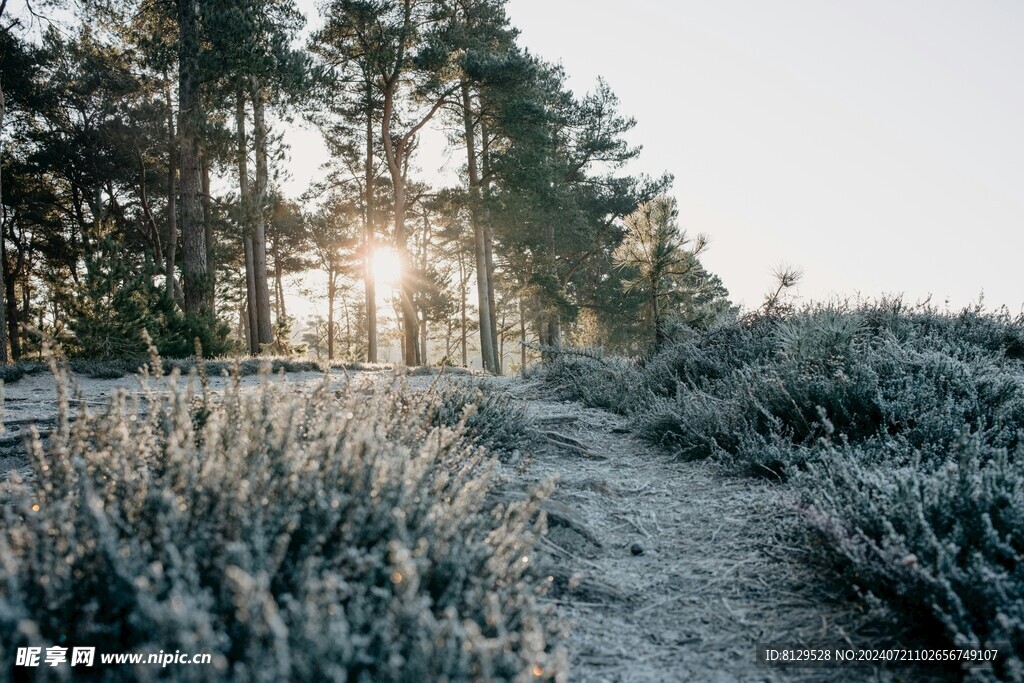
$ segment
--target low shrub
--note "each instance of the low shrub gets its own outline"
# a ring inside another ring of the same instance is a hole
[[[842,569],[848,582],[885,600],[890,609],[925,636],[964,646],[1000,645],[1007,656],[997,673],[1008,680],[1024,679],[1024,497],[1024,318],[972,308],[951,315],[925,307],[907,308],[897,299],[868,304],[811,306],[787,315],[750,315],[705,331],[689,330],[647,359],[598,361],[563,353],[541,373],[566,396],[628,415],[638,434],[683,458],[715,457],[727,470],[792,481],[800,493],[820,558]]]
[[[47,370],[46,364],[35,361],[20,361],[9,365],[0,365],[0,380],[6,384],[10,384],[18,381],[27,375],[38,374]]]
[[[438,398],[435,419],[437,425],[454,426],[464,421],[469,438],[474,444],[486,447],[492,451],[506,455],[528,443],[532,433],[528,428],[528,420],[524,403],[505,392],[489,385],[486,380],[471,381],[461,378],[447,378],[442,380],[432,389]]]
[[[1001,657],[997,672],[1007,680],[1024,680],[1024,452],[986,446],[976,434],[961,437],[942,464],[928,465],[915,458],[903,466],[878,467],[877,458],[852,445],[829,450],[829,457],[809,466],[800,476],[805,518],[826,543],[844,577],[862,591],[875,594],[894,606],[921,633],[939,633],[958,648],[999,648]]]
[[[283,383],[262,382],[256,391],[242,391],[236,374],[222,394],[205,390],[206,381],[153,380],[142,398],[117,397],[98,414],[84,407],[69,421],[67,375],[58,376],[60,421],[46,444],[35,438],[29,449],[33,472],[4,503],[5,524],[0,532],[0,670],[9,671],[17,646],[95,646],[98,652],[181,652],[213,654],[214,665],[160,670],[123,666],[102,671],[105,680],[136,680],[170,675],[181,680],[521,680],[558,677],[564,656],[552,645],[553,626],[534,600],[542,585],[529,574],[534,541],[543,530],[539,490],[525,501],[492,510],[485,502],[494,465],[485,451],[472,444],[497,437],[473,436],[467,420],[454,419],[454,395],[437,390],[413,395],[402,383],[372,382],[372,388],[334,393],[326,383],[305,396]]]

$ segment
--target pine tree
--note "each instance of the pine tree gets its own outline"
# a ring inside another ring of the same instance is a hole
[[[640,291],[646,300],[646,307],[653,326],[655,347],[661,346],[667,338],[666,315],[674,300],[692,300],[700,281],[694,276],[701,272],[698,258],[708,244],[706,236],[699,235],[692,241],[678,225],[678,211],[675,199],[666,195],[662,195],[642,205],[624,221],[626,232],[622,242],[614,252],[614,261],[617,267],[628,272],[622,283],[626,292]]]

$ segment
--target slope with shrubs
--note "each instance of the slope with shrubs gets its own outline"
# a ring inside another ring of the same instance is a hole
[[[491,510],[484,500],[492,485],[493,458],[474,442],[501,445],[510,427],[500,401],[481,400],[476,387],[440,387],[414,395],[399,381],[370,383],[371,387],[334,392],[326,382],[306,396],[282,383],[263,382],[256,392],[243,392],[236,377],[221,394],[170,378],[150,381],[142,398],[117,397],[104,412],[81,411],[70,421],[67,376],[59,370],[60,424],[45,445],[37,439],[30,446],[33,474],[4,493],[4,527],[0,532],[0,671],[10,671],[17,646],[95,646],[98,652],[173,652],[213,654],[214,666],[118,667],[102,672],[109,681],[146,679],[308,681],[534,680],[559,676],[564,656],[553,644],[554,625],[535,600],[541,586],[529,573],[535,540],[543,530],[539,491],[524,501]]]
[[[784,316],[754,315],[686,333],[647,359],[630,360],[563,353],[544,370],[546,378],[573,398],[631,416],[639,434],[685,458],[715,457],[728,469],[789,482],[799,491],[800,509],[814,536],[810,539],[856,588],[882,599],[931,643],[1002,647],[997,674],[1009,680],[1024,678],[1024,450],[1024,319],[973,308],[953,315],[922,307],[909,309],[897,300],[872,304],[815,306]]]

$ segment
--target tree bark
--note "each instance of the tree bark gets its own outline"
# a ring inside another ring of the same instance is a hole
[[[0,363],[5,364],[9,363],[9,358],[7,346],[6,315],[6,288],[0,288],[0,325]],[[1,83],[0,85],[0,140],[2,140],[2,134],[4,119],[6,113],[5,100]],[[6,260],[2,243],[0,246],[0,280],[5,280]],[[0,211],[3,211],[2,196],[2,173],[0,173]],[[5,242],[4,231],[0,229],[0,242]],[[2,163],[2,143],[0,143],[0,163]],[[5,214],[2,219],[6,221]]]
[[[246,275],[246,303],[248,332],[247,336],[250,352],[253,356],[260,354],[260,346],[256,305],[256,290],[254,272],[253,242],[251,238],[245,236],[243,240]]]
[[[286,306],[284,298],[283,283],[283,269],[279,249],[279,245],[275,234],[271,241],[272,249],[272,253],[274,258],[275,290],[276,316],[278,321],[285,321],[287,317]]]
[[[525,375],[527,363],[526,332],[526,324],[524,306],[522,298],[520,298],[519,301],[520,327],[520,334],[521,340],[520,351],[521,361],[520,374]]]
[[[549,316],[547,321],[548,329],[548,342],[549,346],[555,349],[561,348],[561,332],[560,315],[556,312],[552,312]]]
[[[491,331],[492,327],[491,312],[489,301],[489,272],[487,267],[485,237],[480,218],[480,183],[476,157],[475,124],[473,120],[472,99],[468,83],[463,81],[461,88],[465,142],[467,151],[468,177],[471,204],[470,213],[474,236],[474,247],[477,279],[480,346],[483,369],[488,372],[497,373],[494,340]]]
[[[328,270],[329,277],[328,290],[328,328],[327,332],[328,360],[333,362],[334,358],[335,336],[334,324],[335,314],[335,301],[337,289],[335,270],[332,263]]]
[[[267,196],[269,179],[268,168],[267,131],[265,119],[265,107],[263,93],[258,83],[253,81],[251,95],[253,106],[254,136],[256,168],[255,207],[255,222],[252,240],[253,247],[255,292],[257,313],[258,338],[261,345],[273,342],[266,253]]]
[[[208,305],[211,311],[215,311],[215,288],[216,284],[215,273],[215,266],[213,258],[214,242],[212,215],[212,204],[210,184],[210,164],[206,148],[204,146],[200,148],[201,168],[202,208],[205,246],[207,257],[207,271],[208,283],[207,287]]]
[[[418,322],[413,295],[413,285],[408,275],[411,267],[405,224],[406,200],[406,181],[402,167],[405,150],[405,146],[414,134],[415,129],[402,138],[396,146],[392,140],[391,121],[394,110],[394,98],[398,83],[397,73],[385,87],[384,104],[382,118],[382,138],[393,186],[393,206],[396,249],[399,255],[402,272],[400,297],[402,314],[403,354],[404,361],[407,366],[416,366],[420,364],[419,355],[419,347],[417,342]],[[429,119],[429,115],[421,121],[421,126]]]
[[[275,314],[278,321],[286,321],[286,308],[284,300],[283,283],[283,269],[279,246],[279,238],[277,232],[273,232],[270,241],[271,251],[274,261],[274,286]]]
[[[461,325],[461,353],[462,367],[468,367],[467,343],[467,326],[466,281],[467,279],[464,253],[460,244],[458,252],[460,280],[460,303]]]
[[[247,307],[244,300],[238,309],[239,317],[238,332],[244,341],[247,348],[250,348],[249,329]]]
[[[347,296],[344,301],[345,321],[345,361],[352,360],[352,334],[349,302]]]
[[[239,200],[242,225],[246,283],[246,337],[251,355],[258,355],[260,350],[259,343],[254,270],[254,254],[252,241],[253,203],[250,195],[248,169],[248,148],[245,113],[245,94],[240,88],[236,95],[236,158],[239,181]]]
[[[167,78],[166,90],[168,135],[167,140],[168,165],[167,188],[168,201],[167,222],[167,232],[168,236],[165,257],[166,286],[169,294],[180,306],[184,306],[183,295],[178,288],[175,272],[178,237],[177,204],[177,158],[174,110],[170,86],[170,79]]]
[[[377,308],[375,274],[372,267],[373,252],[375,245],[374,211],[375,177],[373,149],[373,122],[372,81],[367,77],[366,84],[365,127],[366,144],[365,159],[365,204],[364,227],[364,288],[366,304],[367,328],[367,360],[371,363],[378,362]]]
[[[423,228],[422,241],[421,266],[421,272],[426,273],[429,264],[427,247],[431,238],[431,229],[426,209],[423,209]],[[420,359],[423,364],[428,364],[428,330],[427,313],[424,309],[421,313],[420,328],[419,332],[420,340]]]
[[[6,245],[4,249],[4,275],[6,276],[4,284],[6,299],[6,318],[10,348],[10,359],[15,362],[19,360],[21,356],[19,333],[19,323],[18,300],[16,290],[16,278],[15,273],[6,273]]]
[[[485,206],[483,214],[483,233],[487,279],[487,297],[489,310],[491,345],[495,352],[494,372],[498,375],[502,375],[503,353],[499,349],[493,254],[493,229],[491,223],[489,207]],[[488,200],[490,171],[489,142],[486,124],[482,119],[481,124],[481,158],[483,175],[482,186],[482,195],[484,200]]]
[[[503,333],[499,338],[498,355],[499,374],[501,369],[501,363],[504,358],[505,340],[505,336]],[[506,322],[507,308],[503,309],[503,310],[500,328],[504,332]]]
[[[184,309],[188,315],[208,315],[208,276],[205,229],[203,222],[201,176],[199,153],[201,124],[203,119],[198,76],[198,57],[200,46],[198,7],[196,0],[177,0],[179,31],[179,111],[181,222],[183,249],[183,269]]]

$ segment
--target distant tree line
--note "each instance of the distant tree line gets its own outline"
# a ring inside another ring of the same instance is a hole
[[[723,285],[696,260],[703,240],[690,244],[677,226],[675,204],[665,196],[672,179],[629,175],[625,168],[641,151],[626,140],[636,121],[620,113],[617,97],[603,80],[585,96],[570,92],[562,68],[541,60],[520,45],[501,0],[324,0],[321,29],[304,36],[304,19],[291,0],[178,0],[166,4],[133,0],[84,0],[71,30],[51,24],[44,15],[0,9],[0,196],[2,200],[2,354],[16,360],[38,352],[43,339],[53,339],[80,356],[119,357],[142,353],[144,328],[167,356],[190,354],[197,336],[206,354],[288,352],[295,323],[285,307],[286,277],[317,269],[326,281],[326,313],[307,326],[309,351],[329,358],[380,361],[383,345],[399,344],[405,365],[439,362],[466,365],[478,354],[484,369],[499,374],[509,362],[525,366],[529,347],[556,347],[567,342],[635,351],[664,336],[667,319],[699,320],[701,312],[728,307]],[[280,192],[283,126],[298,118],[317,125],[329,149],[331,162],[304,197],[287,199]],[[462,160],[457,186],[437,186],[417,172],[416,162],[426,130],[447,132],[450,158]],[[373,259],[384,248],[393,249],[401,265],[393,327],[383,328]],[[659,253],[644,251],[647,239],[661,240]]]

